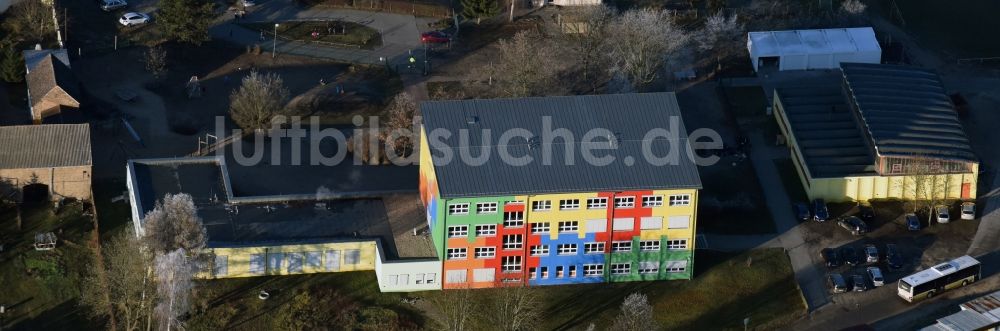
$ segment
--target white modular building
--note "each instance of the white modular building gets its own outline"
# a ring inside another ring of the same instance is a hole
[[[747,46],[754,70],[758,72],[765,68],[778,71],[793,70],[807,70],[839,68],[841,62],[880,64],[882,51],[871,27],[855,28],[749,32]]]

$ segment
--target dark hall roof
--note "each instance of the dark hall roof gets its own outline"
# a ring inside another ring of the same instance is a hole
[[[0,169],[16,169],[82,166],[88,166],[92,164],[89,124],[47,124],[40,125],[6,126],[0,127]]]
[[[622,94],[424,102],[421,107],[432,156],[439,157],[449,154],[455,157],[449,162],[433,161],[441,196],[447,198],[573,192],[618,191],[660,189],[700,188],[701,184],[696,165],[688,156],[688,137],[674,93],[644,93],[640,94]],[[678,161],[656,166],[644,157],[644,144],[657,158],[677,151]],[[605,166],[585,161],[581,149],[587,147],[595,157],[612,156],[615,160]],[[524,165],[513,165],[499,157],[499,150],[506,150],[514,157],[529,156],[534,160]],[[513,129],[521,129],[535,138],[517,137],[502,146],[499,142],[502,135]],[[543,121],[551,120],[550,130],[565,129],[573,136],[565,140],[556,133],[543,138]],[[489,152],[489,158],[480,165],[462,162],[458,156],[462,153],[477,156]],[[647,133],[655,129],[662,129],[678,135],[647,139]],[[434,138],[435,130],[451,132],[451,137]],[[459,141],[463,130],[467,130],[468,141]],[[596,139],[583,139],[589,131]],[[545,162],[542,155],[551,155],[550,162]],[[565,155],[571,149],[572,160]]]

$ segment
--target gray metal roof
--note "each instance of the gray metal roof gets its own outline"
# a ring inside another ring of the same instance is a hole
[[[680,111],[674,93],[646,93],[602,95],[424,102],[421,107],[432,155],[437,158],[449,154],[455,157],[449,163],[435,158],[434,163],[440,193],[444,198],[572,192],[617,191],[649,189],[699,188],[701,184],[696,165],[687,156],[690,149]],[[660,166],[647,162],[643,152],[644,143],[655,156],[662,157],[675,150],[680,156],[677,161]],[[596,157],[611,156],[615,161],[603,166],[585,162],[581,149],[585,147]],[[510,164],[497,155],[501,149],[516,157],[529,156],[534,160],[522,166]],[[500,136],[513,129],[520,129],[536,138],[516,138],[500,146]],[[480,166],[459,160],[460,153],[478,156],[489,152],[489,157]],[[647,139],[647,133],[656,128],[678,133],[670,138]],[[565,140],[557,133],[543,135],[543,121],[550,121],[549,132],[564,129],[573,136]],[[451,132],[451,137],[433,138],[435,130]],[[588,132],[595,135],[594,139],[583,139]],[[567,150],[572,150],[572,159],[566,159]],[[543,155],[551,155],[550,162],[545,162]],[[466,142],[461,139],[462,131],[466,132]],[[606,129],[603,135],[593,129]]]
[[[858,127],[837,84],[819,84],[815,86],[777,88],[777,93],[792,131],[810,174],[814,178],[828,178],[858,175],[868,175],[875,174],[874,157],[860,134]]]
[[[938,319],[938,324],[944,326],[949,330],[958,331],[970,331],[983,330],[989,327],[998,325],[999,323],[979,313],[968,310],[962,310],[957,313]]]
[[[46,124],[42,125],[8,126],[0,127],[0,168],[7,169],[62,167],[92,165],[89,124]]]
[[[871,136],[877,153],[882,156],[915,156],[973,162],[977,161],[950,99],[945,90],[938,75],[931,71],[915,67],[873,64],[845,63],[841,66],[847,88],[863,119],[865,128]]]

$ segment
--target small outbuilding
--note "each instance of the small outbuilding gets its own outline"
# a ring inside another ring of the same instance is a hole
[[[36,124],[47,123],[66,123],[79,122],[79,111],[81,95],[81,89],[70,68],[69,58],[66,49],[44,50],[37,46],[35,50],[23,51],[25,61],[29,103],[32,122]]]
[[[839,68],[841,63],[868,63],[877,64],[881,63],[881,49],[872,27],[850,28],[805,30],[749,32],[747,46],[755,72],[766,71],[806,70]]]
[[[14,197],[16,201],[33,202],[54,201],[64,198],[91,200],[91,187],[92,163],[89,124],[47,124],[43,125],[0,126],[0,189],[0,193],[6,197]]]

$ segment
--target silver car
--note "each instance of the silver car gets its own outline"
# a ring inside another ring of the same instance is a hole
[[[936,208],[937,222],[940,223],[948,223],[950,220],[950,215],[948,207],[941,205],[943,206],[939,206]]]
[[[964,202],[961,206],[961,219],[966,220],[971,220],[975,219],[975,202]]]
[[[871,279],[874,287],[880,287],[884,285],[884,279],[881,271],[879,267],[869,267],[865,270],[867,270],[868,275]]]
[[[105,11],[111,11],[126,7],[128,3],[124,0],[102,0],[101,3],[100,8]]]

